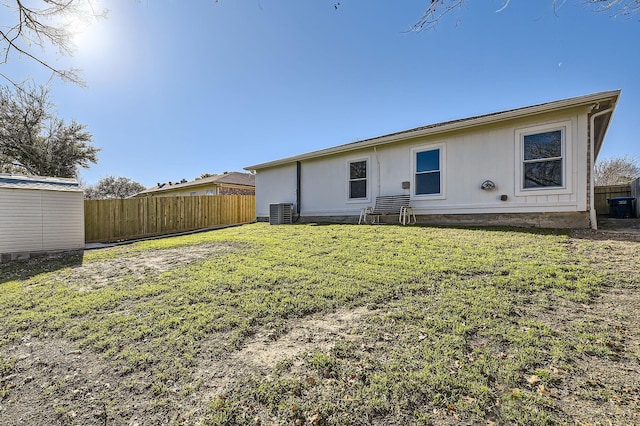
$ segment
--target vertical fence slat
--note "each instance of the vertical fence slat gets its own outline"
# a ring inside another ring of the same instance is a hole
[[[151,197],[127,199],[85,200],[85,242],[102,242],[123,240],[174,233],[225,225],[252,222],[255,218],[255,195],[219,195],[215,196]]]

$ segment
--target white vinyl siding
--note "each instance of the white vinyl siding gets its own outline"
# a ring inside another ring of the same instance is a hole
[[[269,204],[286,203],[296,204],[296,163],[290,165],[277,167],[262,171],[256,174],[256,213],[257,217],[269,217]],[[308,201],[303,198],[303,205]]]
[[[0,189],[0,253],[7,253],[42,249],[42,208],[41,197],[38,191],[26,191],[14,189]]]
[[[0,188],[0,253],[34,252],[46,250],[56,250],[79,249],[84,247],[84,202],[82,192],[33,190],[14,189]]]
[[[76,249],[84,247],[84,202],[82,193],[76,192],[66,192],[42,191],[42,229],[43,241],[42,250]]]

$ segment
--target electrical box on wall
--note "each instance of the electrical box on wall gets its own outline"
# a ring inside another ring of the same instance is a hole
[[[408,181],[403,181],[401,185],[402,185],[402,189],[410,189],[410,182]]]

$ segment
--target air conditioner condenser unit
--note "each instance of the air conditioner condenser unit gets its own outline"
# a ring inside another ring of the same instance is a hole
[[[293,204],[289,203],[279,203],[277,204],[270,204],[269,222],[271,225],[290,224],[292,223],[292,218]]]

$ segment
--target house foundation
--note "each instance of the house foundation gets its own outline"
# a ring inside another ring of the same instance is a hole
[[[562,229],[586,229],[590,228],[589,212],[551,212],[549,213],[498,213],[492,214],[488,213],[476,214],[450,214],[416,215],[417,224],[440,226],[458,226],[507,227],[545,228]],[[297,223],[315,223],[358,224],[358,216],[301,216]],[[380,216],[380,223],[393,224],[399,224],[397,215]],[[257,217],[258,222],[269,222],[269,217]]]

